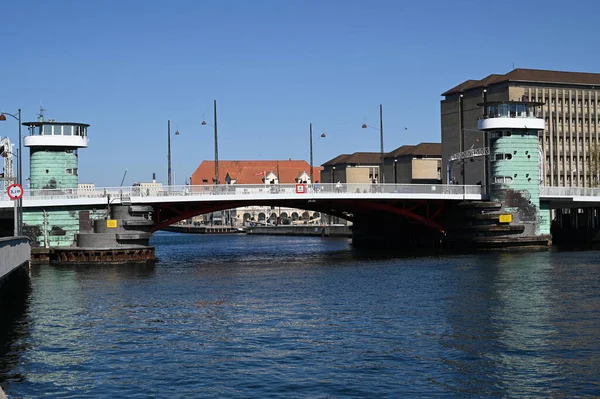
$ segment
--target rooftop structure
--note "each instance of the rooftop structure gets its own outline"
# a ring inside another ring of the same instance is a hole
[[[88,147],[88,139],[87,132],[88,124],[72,122],[66,122],[46,121],[41,117],[39,121],[22,123],[29,128],[29,136],[24,137],[24,145],[30,148],[30,169],[31,189],[77,188],[78,182],[78,158],[77,149]]]

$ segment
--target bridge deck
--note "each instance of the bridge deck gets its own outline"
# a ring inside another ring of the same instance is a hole
[[[122,203],[147,204],[170,202],[178,202],[272,200],[353,199],[383,199],[448,200],[452,201],[488,199],[482,187],[478,185],[385,184],[308,184],[302,185],[283,184],[273,185],[166,186],[162,188],[120,187],[97,188],[93,190],[72,189],[54,190],[24,190],[23,207],[60,206],[93,206]],[[545,187],[540,187],[540,199],[554,207],[568,207],[600,205],[600,188],[568,187]],[[0,208],[10,208],[14,205],[5,192],[0,197]]]
[[[172,202],[232,201],[270,200],[313,200],[322,199],[339,200],[380,199],[384,200],[393,199],[437,199],[458,201],[486,199],[481,186],[410,184],[320,184],[308,185],[283,184],[279,185],[238,185],[200,186],[173,186],[160,189],[135,187],[99,188],[92,190],[69,189],[57,190],[24,190],[23,207],[60,206],[92,206],[127,203],[136,204],[150,204]],[[14,205],[5,192],[0,200],[0,208],[8,208]]]

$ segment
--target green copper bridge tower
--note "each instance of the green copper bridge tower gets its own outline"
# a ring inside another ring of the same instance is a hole
[[[49,194],[53,192],[71,190],[76,194],[78,187],[78,149],[88,147],[88,124],[72,122],[57,122],[53,120],[45,120],[41,113],[38,121],[22,123],[29,128],[29,135],[24,138],[24,145],[30,148],[30,187],[33,195],[43,196],[45,192]],[[51,210],[39,209],[28,210],[23,216],[24,232],[31,240],[33,246],[70,246],[74,244],[75,235],[79,230],[79,212],[52,206]]]
[[[540,202],[540,187],[544,181],[544,168],[538,136],[538,132],[544,129],[544,121],[539,115],[539,108],[542,103],[519,101],[509,101],[505,102],[488,102],[480,104],[484,109],[484,115],[478,122],[479,129],[486,132],[487,145],[489,149],[487,181],[491,200],[502,204],[502,212],[507,215],[506,225],[521,226],[521,232],[513,235],[518,239],[547,241],[551,243],[550,232],[551,213],[548,204]]]

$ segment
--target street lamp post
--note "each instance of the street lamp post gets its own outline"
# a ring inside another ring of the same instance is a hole
[[[10,116],[18,121],[19,129],[18,152],[18,163],[17,178],[17,182],[22,188],[22,148],[21,111],[22,111],[19,107],[17,115],[5,112],[0,112],[0,121],[6,121],[6,115]],[[17,200],[17,232],[20,237],[22,235],[23,217],[22,198]]]
[[[171,143],[170,124],[170,120],[168,120],[168,183],[169,189],[172,185],[172,177],[171,158]]]
[[[311,184],[315,183],[313,176],[314,171],[313,170],[313,146],[315,142],[316,141],[313,141],[312,127],[312,123],[310,123],[309,126],[309,131],[310,151],[310,180]],[[327,134],[323,133],[319,136],[322,138],[325,138]]]
[[[382,104],[380,104],[380,125],[379,129],[375,128],[372,129],[379,130],[380,134],[380,169],[379,178],[381,184],[385,183],[384,172],[384,148],[383,131],[382,108]],[[362,127],[363,128],[372,127],[365,124],[363,124]]]
[[[310,139],[309,137],[310,143],[310,183],[313,184],[314,184],[313,175],[313,148],[312,129],[312,123],[310,123],[309,127],[310,135]]]
[[[172,165],[171,160],[172,162],[171,153],[171,137],[170,120],[168,120],[168,186],[171,187],[174,182],[172,170]],[[175,136],[179,135],[179,131],[177,130],[176,129]]]
[[[218,144],[217,121],[217,109],[216,100],[214,100],[214,124],[212,125],[214,128],[214,148],[215,170],[215,185],[219,184],[219,174],[218,151]],[[203,120],[201,124],[204,125],[210,125],[210,124]]]
[[[384,150],[383,131],[382,110],[382,104],[380,104],[380,159],[381,166],[380,181],[381,183],[385,183],[384,170]]]
[[[214,128],[214,145],[215,179],[214,177],[215,191],[217,187],[216,187],[219,183],[219,174],[218,151],[218,144],[217,121],[217,109],[216,100],[214,100],[214,124],[212,125]],[[215,224],[214,223],[214,211],[211,215],[211,225]],[[210,125],[204,119],[201,124],[204,125]]]
[[[394,159],[394,184],[397,184],[397,159]]]

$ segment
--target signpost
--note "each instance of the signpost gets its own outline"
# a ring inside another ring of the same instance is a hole
[[[24,192],[23,188],[20,184],[14,183],[7,187],[7,193],[9,198],[14,201],[14,236],[18,236],[19,229],[18,222],[18,204],[19,200],[23,197]]]

